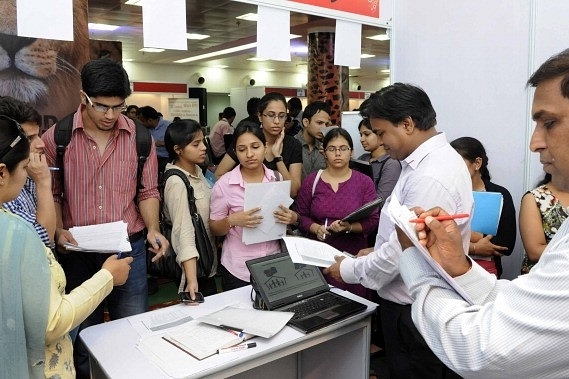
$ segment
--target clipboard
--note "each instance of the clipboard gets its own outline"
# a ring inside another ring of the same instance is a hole
[[[365,204],[348,215],[341,220],[342,221],[352,223],[366,218],[370,216],[375,209],[377,209],[384,200],[380,196],[378,198],[372,201]]]

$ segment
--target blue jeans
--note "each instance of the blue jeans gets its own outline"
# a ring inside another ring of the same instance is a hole
[[[112,320],[142,313],[148,311],[148,297],[146,263],[146,248],[144,239],[131,242],[132,251],[130,255],[134,258],[127,282],[122,286],[114,287],[112,291],[102,303],[79,325],[79,332],[87,327],[104,322],[104,316],[105,304]],[[83,253],[72,252],[64,255],[60,255],[60,262],[66,274],[67,282],[66,292],[69,292],[90,278],[101,269],[102,265],[109,255],[105,254]],[[89,372],[88,353],[81,339],[77,338],[75,342],[74,351],[75,364],[78,378],[89,378]]]

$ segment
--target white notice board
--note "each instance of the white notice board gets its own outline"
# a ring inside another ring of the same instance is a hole
[[[191,119],[195,120],[199,122],[199,99],[195,98],[169,98],[168,101],[169,114],[171,118],[178,117],[182,119]]]

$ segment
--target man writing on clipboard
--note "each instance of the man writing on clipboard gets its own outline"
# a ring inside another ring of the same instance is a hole
[[[440,133],[435,129],[436,115],[429,98],[422,89],[408,84],[396,83],[374,93],[361,111],[362,116],[368,119],[374,131],[391,157],[400,161],[402,165],[401,175],[393,191],[402,204],[410,208],[419,205],[427,209],[440,204],[451,213],[471,213],[473,201],[470,177],[462,158],[449,144],[444,133]],[[340,281],[361,284],[376,291],[383,300],[380,308],[386,353],[390,367],[391,378],[447,378],[458,377],[434,355],[416,329],[411,319],[411,307],[412,299],[399,273],[399,260],[402,250],[397,238],[394,225],[387,212],[390,197],[382,209],[375,248],[361,251],[356,259],[336,257],[337,262],[323,271]],[[463,219],[459,225],[463,243],[467,248],[470,238],[470,219]]]

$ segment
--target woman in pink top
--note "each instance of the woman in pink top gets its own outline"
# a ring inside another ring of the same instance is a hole
[[[280,251],[278,240],[246,245],[242,242],[243,227],[252,228],[259,226],[262,218],[259,213],[260,207],[244,210],[244,201],[245,183],[256,183],[276,181],[274,172],[263,165],[266,149],[266,140],[262,129],[255,125],[243,125],[236,128],[234,135],[235,152],[240,164],[217,180],[213,188],[210,205],[210,231],[217,236],[226,236],[223,245],[219,270],[222,276],[222,286],[225,291],[249,285],[249,272],[245,264],[247,260],[276,253]]]

